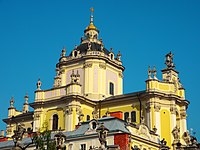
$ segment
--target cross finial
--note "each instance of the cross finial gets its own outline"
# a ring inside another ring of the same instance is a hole
[[[92,6],[90,9],[91,13],[95,12],[94,11],[94,8]]]
[[[93,18],[94,8],[92,8],[94,7],[90,8],[91,14],[90,19],[90,23],[93,23]]]

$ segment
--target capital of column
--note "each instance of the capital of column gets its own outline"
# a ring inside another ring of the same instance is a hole
[[[73,107],[71,106],[67,106],[66,111],[65,109],[65,113],[68,115],[71,115],[73,111]]]
[[[155,111],[158,112],[160,111],[161,107],[159,104],[155,104],[154,107]]]
[[[83,66],[83,68],[91,68],[92,67],[92,63],[91,63],[87,62],[89,63],[84,63]]]
[[[171,106],[170,109],[171,114],[177,115],[176,114],[177,108],[175,106]]]
[[[186,119],[187,115],[185,111],[183,112],[181,112],[180,115],[181,119]]]

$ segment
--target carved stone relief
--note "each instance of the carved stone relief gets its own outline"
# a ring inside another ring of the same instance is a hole
[[[177,108],[175,106],[171,106],[170,109],[171,114],[176,114]]]
[[[155,111],[158,112],[160,111],[161,107],[160,105],[156,104],[154,106]]]
[[[123,73],[121,72],[119,72],[119,77],[123,78]]]
[[[65,111],[67,115],[71,115],[73,111],[73,107],[71,106],[67,106],[66,111]]]
[[[99,68],[106,69],[106,64],[104,63],[99,63]]]
[[[92,67],[92,63],[84,63],[83,66],[83,68],[91,68]]]
[[[186,113],[185,111],[180,113],[181,119],[186,119],[187,114]]]

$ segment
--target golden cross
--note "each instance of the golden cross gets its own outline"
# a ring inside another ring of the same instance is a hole
[[[94,7],[90,8],[90,10],[93,14],[94,11],[94,8],[92,8]]]

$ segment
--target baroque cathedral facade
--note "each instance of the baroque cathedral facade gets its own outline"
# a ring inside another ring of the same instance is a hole
[[[116,55],[112,50],[105,49],[102,39],[99,38],[99,31],[94,24],[92,11],[90,18],[90,22],[84,31],[84,35],[81,39],[80,44],[74,48],[68,56],[66,54],[66,49],[63,48],[58,62],[56,65],[56,74],[54,78],[54,83],[52,88],[48,89],[42,89],[42,81],[38,80],[36,89],[34,102],[28,104],[28,95],[25,96],[25,102],[23,107],[23,111],[18,111],[14,105],[14,97],[10,101],[10,106],[8,109],[8,117],[2,120],[7,124],[5,141],[0,143],[0,148],[6,142],[13,139],[12,138],[19,122],[26,130],[30,129],[34,132],[42,132],[44,126],[53,132],[62,131],[67,137],[65,143],[66,149],[83,150],[100,146],[97,135],[95,130],[101,121],[108,128],[107,145],[117,145],[119,149],[129,150],[127,149],[155,150],[162,149],[163,146],[166,149],[177,149],[177,143],[181,143],[183,147],[191,144],[190,136],[187,130],[186,113],[189,102],[185,97],[185,91],[179,79],[179,73],[175,68],[173,61],[173,55],[170,51],[165,57],[165,63],[166,67],[162,70],[162,79],[159,80],[156,76],[157,72],[155,68],[148,68],[148,77],[146,80],[146,88],[142,91],[138,91],[126,94],[123,93],[123,73],[125,69],[121,60],[121,55],[119,51]],[[33,107],[34,111],[29,111],[29,106]]]

